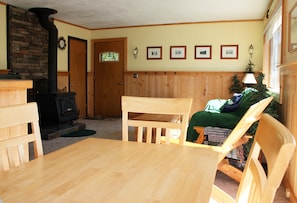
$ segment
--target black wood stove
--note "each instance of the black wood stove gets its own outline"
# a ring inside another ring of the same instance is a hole
[[[75,92],[58,92],[57,85],[57,54],[58,32],[57,28],[49,17],[52,14],[58,13],[55,9],[43,8],[32,8],[28,10],[35,13],[36,13],[39,19],[40,24],[44,29],[48,30],[48,79],[42,79],[36,82],[34,87],[35,95],[35,99],[37,102],[39,107],[41,130],[43,139],[51,139],[59,136],[60,133],[68,127],[72,127],[74,120],[78,119],[79,112],[78,112],[75,100]]]
[[[68,93],[39,93],[37,96],[37,101],[39,106],[40,116],[41,128],[44,129],[60,129],[64,128],[68,124],[72,124],[72,122],[78,118],[79,113],[76,106],[75,98],[75,94],[74,92],[70,92]]]

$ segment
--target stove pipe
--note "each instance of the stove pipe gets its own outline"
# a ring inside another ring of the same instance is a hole
[[[48,30],[48,93],[57,93],[57,47],[58,31],[56,27],[53,22],[49,20],[49,15],[57,13],[57,11],[53,9],[47,8],[32,8],[28,10],[35,13],[36,13],[39,19],[39,21],[41,25],[44,29]]]

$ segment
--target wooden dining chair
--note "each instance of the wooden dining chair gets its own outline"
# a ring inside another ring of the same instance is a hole
[[[143,142],[143,138],[145,135],[145,141],[150,142],[154,141],[157,145],[164,141],[166,144],[170,144],[170,133],[173,130],[179,130],[179,144],[183,145],[185,141],[192,102],[192,98],[162,98],[144,97],[126,96],[122,96],[122,141],[128,141],[129,139],[128,133],[129,127],[134,127],[136,130],[136,137],[137,142]]]
[[[33,142],[34,152],[34,157],[36,158],[43,155],[43,149],[41,139],[40,129],[39,124],[39,117],[37,105],[35,102],[30,103],[10,106],[0,107],[0,133],[0,167],[4,170],[9,170],[10,168],[18,166],[29,161],[29,143]]]
[[[210,146],[215,150],[220,152],[220,156],[218,166],[218,170],[222,172],[231,178],[238,182],[240,182],[242,174],[242,171],[231,165],[226,157],[229,152],[235,149],[239,146],[245,143],[249,140],[249,136],[246,135],[246,133],[253,123],[259,120],[263,112],[268,105],[272,101],[273,97],[269,97],[264,99],[263,99],[256,103],[251,106],[228,136],[224,142],[219,146]],[[201,147],[201,144],[198,144],[190,142],[184,142],[188,146]]]
[[[269,115],[264,113],[261,117],[250,152],[237,193],[236,199],[234,199],[215,185],[213,187],[210,203],[221,202],[228,203],[226,202],[247,203],[272,203],[277,189],[279,187],[295,149],[296,145],[294,137],[288,129],[278,121]],[[265,168],[263,163],[261,163],[259,158],[260,154],[266,159],[267,171]]]

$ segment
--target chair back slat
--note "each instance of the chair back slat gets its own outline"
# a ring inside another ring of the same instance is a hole
[[[272,101],[273,97],[268,97],[252,105],[244,115],[229,135],[222,145],[223,149],[227,149],[225,153],[222,153],[221,159],[223,159],[234,147],[233,145],[237,143],[245,134],[252,125],[252,124],[260,119],[261,115],[265,109],[269,104]]]
[[[291,159],[296,146],[295,138],[287,128],[274,118],[267,114],[263,114],[259,122],[252,147],[243,174],[243,179],[239,187],[239,191],[237,195],[237,202],[263,202],[268,203],[273,202],[276,191],[280,185],[287,168]],[[260,154],[265,157],[265,164],[267,164],[267,170],[263,168],[263,164],[259,158]],[[248,198],[244,197],[248,188],[250,190]],[[247,201],[243,199],[249,199]]]
[[[129,141],[129,127],[133,127],[137,129],[136,133],[137,141],[142,143],[143,139],[143,135],[145,135],[146,142],[151,142],[153,141],[158,144],[161,143],[161,136],[166,136],[166,143],[169,144],[170,129],[180,129],[180,144],[183,144],[185,141],[189,118],[189,114],[191,109],[192,102],[192,98],[162,98],[144,97],[126,96],[122,96],[122,141]],[[134,114],[139,115],[134,117],[133,116]]]
[[[4,170],[8,170],[12,167],[18,166],[29,161],[29,143],[33,143],[34,151],[34,157],[36,158],[43,155],[43,149],[41,139],[40,129],[39,124],[39,117],[37,105],[34,101],[30,103],[10,106],[0,107],[0,127],[1,131],[0,140],[0,146],[1,156],[0,167]]]
[[[276,192],[280,185],[296,147],[296,142],[294,137],[290,131],[280,122],[268,114],[264,113],[261,117],[255,134],[254,141],[249,154],[238,189],[236,199],[234,199],[228,194],[216,186],[214,184],[212,191],[210,202],[213,203],[232,202],[237,203],[273,203]]]

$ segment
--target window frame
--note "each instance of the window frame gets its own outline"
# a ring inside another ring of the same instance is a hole
[[[264,31],[264,35],[263,40],[264,38],[263,51],[263,72],[265,77],[263,82],[266,84],[268,89],[271,94],[275,96],[279,102],[280,87],[281,83],[280,78],[280,73],[279,66],[282,62],[282,53],[283,47],[282,49],[283,39],[283,19],[284,21],[282,1],[279,1],[270,15],[265,26]],[[276,51],[275,50],[271,43],[275,40],[278,33],[280,36],[279,40],[279,45],[277,48],[276,54],[278,58],[277,62],[271,68],[272,54],[272,50]],[[276,78],[276,80],[272,78]]]

